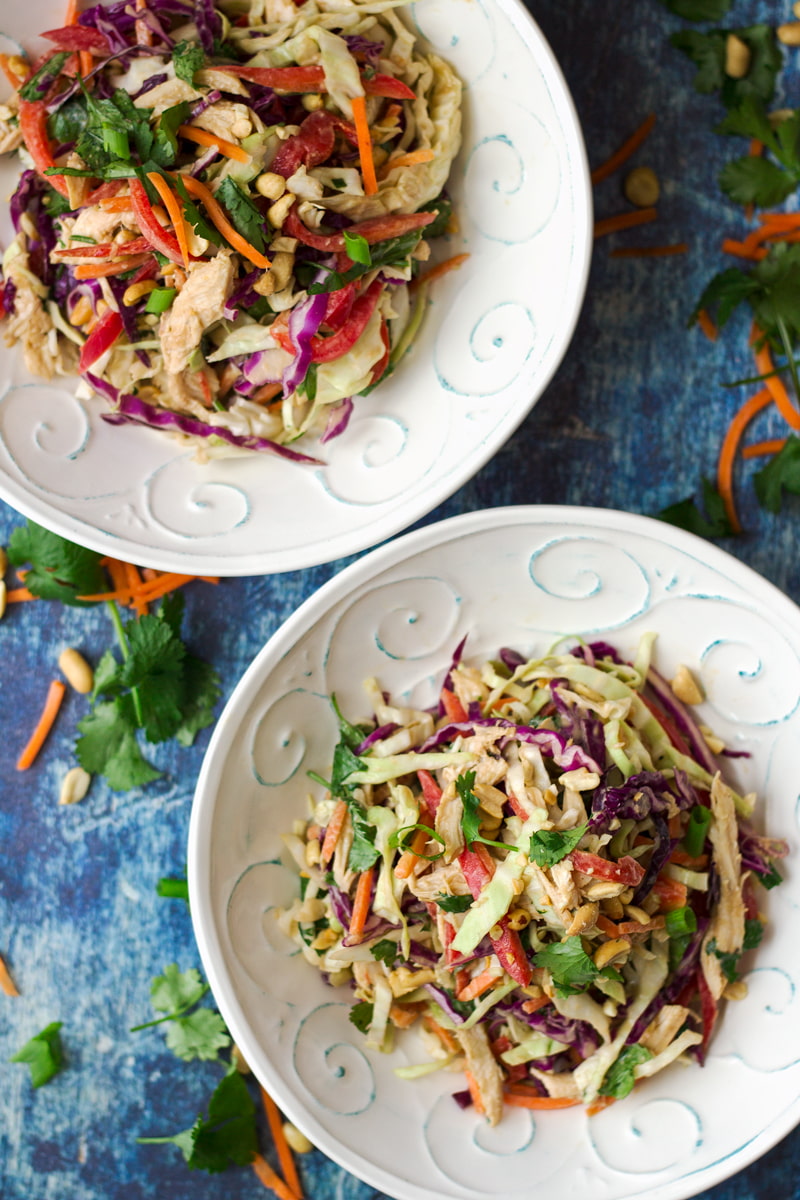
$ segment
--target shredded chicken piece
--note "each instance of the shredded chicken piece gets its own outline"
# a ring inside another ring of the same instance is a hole
[[[74,346],[58,340],[55,327],[50,315],[42,303],[44,288],[30,271],[25,234],[19,234],[17,240],[21,252],[6,262],[6,276],[16,287],[13,312],[8,315],[5,326],[5,339],[8,346],[21,343],[26,367],[33,375],[49,380],[55,376],[68,374],[74,367]]]
[[[745,928],[745,910],[741,892],[741,858],[738,845],[738,827],[733,793],[717,773],[713,779],[710,796],[713,818],[709,831],[713,852],[713,860],[720,879],[720,894],[713,918],[703,940],[702,969],[710,990],[715,1000],[719,1000],[725,990],[727,983],[718,956],[709,951],[709,944],[714,941],[716,949],[724,953],[735,953],[741,950]]]
[[[220,100],[206,109],[191,121],[191,124],[229,141],[236,142],[248,136],[253,130],[251,111],[246,105],[234,101]]]
[[[464,845],[463,831],[461,823],[463,814],[463,805],[461,799],[456,790],[454,782],[450,781],[444,789],[436,814],[435,823],[435,830],[444,840],[443,854],[445,862],[450,862],[460,852]]]
[[[689,1009],[679,1005],[665,1005],[657,1014],[648,1026],[640,1039],[640,1043],[656,1055],[660,1054],[670,1044],[685,1022],[689,1015]]]
[[[468,1030],[456,1029],[455,1035],[467,1058],[467,1065],[478,1089],[487,1119],[490,1125],[495,1125],[500,1121],[503,1111],[503,1076],[502,1071],[491,1051],[485,1026],[477,1025]]]
[[[191,264],[186,283],[170,309],[162,315],[159,332],[166,371],[170,374],[178,374],[184,371],[194,351],[198,348],[204,331],[222,318],[226,302],[231,293],[234,279],[234,268],[231,254],[222,251],[209,261]]]

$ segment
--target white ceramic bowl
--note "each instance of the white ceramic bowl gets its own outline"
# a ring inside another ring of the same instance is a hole
[[[581,633],[609,640],[630,656],[644,630],[657,630],[656,663],[669,678],[683,662],[699,676],[708,698],[700,713],[731,748],[749,750],[753,757],[730,760],[729,776],[739,789],[762,795],[757,821],[796,850],[798,817],[797,748],[800,731],[800,611],[771,585],[711,544],[652,519],[609,511],[560,507],[485,510],[430,526],[368,554],[320,589],[274,635],[242,679],[217,725],[198,782],[190,827],[189,878],[192,912],[202,959],[218,1005],[248,1062],[288,1115],[332,1158],[377,1189],[401,1200],[524,1200],[534,1195],[682,1200],[736,1172],[768,1149],[800,1120],[800,949],[796,935],[800,879],[790,856],[783,885],[760,897],[771,923],[747,977],[748,998],[727,1006],[705,1068],[673,1066],[591,1120],[579,1108],[534,1114],[514,1108],[494,1131],[450,1099],[461,1078],[443,1072],[412,1083],[395,1078],[393,1066],[425,1059],[412,1039],[401,1038],[392,1057],[369,1053],[347,1017],[352,992],[331,990],[277,930],[272,910],[297,894],[296,872],[283,865],[281,835],[297,816],[307,816],[308,768],[326,771],[337,734],[327,698],[334,691],[345,715],[364,714],[362,679],[374,674],[393,695],[426,705],[434,699],[456,643],[468,633],[467,656],[481,662],[505,645],[531,654],[564,633]]]
[[[0,347],[0,495],[30,518],[89,547],[152,567],[200,574],[249,575],[303,568],[366,549],[418,520],[468,480],[512,434],[549,382],[569,343],[583,299],[591,250],[591,200],[586,159],[576,115],[563,78],[542,35],[519,0],[427,0],[410,5],[410,17],[436,50],[451,61],[465,83],[465,142],[450,177],[461,232],[449,239],[448,255],[467,251],[471,257],[461,269],[435,283],[423,331],[399,370],[370,396],[360,398],[347,433],[321,449],[326,467],[305,467],[260,454],[199,467],[179,444],[148,429],[111,427],[100,419],[103,401],[78,402],[64,380],[50,385],[32,380],[17,356]],[[4,4],[0,22],[2,33],[30,45],[37,31],[62,24],[61,0],[30,0],[23,5]],[[13,190],[13,167],[0,169],[0,196]],[[12,230],[6,211],[0,225],[4,245]],[[0,48],[14,50],[7,38],[0,38]]]

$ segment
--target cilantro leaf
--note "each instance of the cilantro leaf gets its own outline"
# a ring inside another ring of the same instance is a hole
[[[722,20],[730,8],[732,0],[661,0],[662,4],[668,11],[685,20],[698,22]]]
[[[161,115],[158,128],[153,139],[150,153],[154,162],[161,168],[168,168],[174,165],[177,159],[178,153],[177,130],[179,126],[185,123],[191,112],[192,102],[188,101],[183,101],[167,109]],[[140,158],[145,159],[147,155],[142,153]]]
[[[380,266],[392,266],[402,269],[408,266],[411,254],[419,243],[421,236],[420,231],[416,230],[402,236],[385,240],[369,246],[370,252],[371,264],[367,265],[357,262],[343,274],[332,270],[324,280],[316,283],[312,281],[319,268],[319,264],[309,264],[305,267],[306,277],[304,277],[302,263],[298,277],[311,295],[334,291],[359,278],[368,271]],[[433,225],[425,228],[426,234]]]
[[[726,35],[721,31],[717,30],[706,33],[690,30],[683,30],[671,35],[669,40],[673,46],[687,56],[698,69],[693,82],[695,90],[702,94],[710,94],[720,90],[725,80],[725,51]]]
[[[349,1021],[361,1032],[366,1034],[372,1021],[373,1015],[373,1004],[366,1001],[362,1001],[351,1007],[349,1014]]]
[[[760,944],[762,940],[764,932],[764,926],[758,918],[748,918],[745,922],[745,930],[742,949],[746,951],[757,948]]]
[[[180,723],[174,734],[180,744],[187,747],[192,745],[198,732],[212,724],[214,720],[214,708],[222,693],[221,683],[219,674],[211,664],[187,651],[183,661],[184,696],[180,710]]]
[[[191,968],[182,973],[175,962],[165,967],[163,975],[153,978],[150,990],[151,1004],[155,1011],[174,1015],[196,1004],[208,990],[208,985],[203,983],[198,970]]]
[[[557,994],[563,997],[584,992],[596,978],[598,970],[590,956],[585,952],[580,935],[573,935],[562,942],[552,944],[535,954],[533,960],[536,966],[545,968],[550,972]]]
[[[59,52],[50,56],[45,62],[19,90],[19,95],[23,100],[36,102],[43,99],[52,84],[57,78],[70,55],[69,52]]]
[[[759,503],[770,512],[777,514],[781,510],[784,491],[796,495],[800,494],[800,439],[795,434],[791,434],[782,448],[769,463],[754,475],[754,484]]]
[[[756,948],[760,943],[763,937],[764,927],[760,920],[755,918],[745,920],[745,930],[741,950],[729,952],[721,951],[717,946],[715,938],[710,940],[707,947],[707,953],[713,954],[719,959],[723,973],[728,982],[736,982],[738,963],[742,954],[749,950]]]
[[[175,175],[173,182],[182,202],[184,215],[194,230],[197,236],[206,240],[215,245],[220,246],[224,245],[224,239],[215,226],[206,220],[198,206],[192,201],[180,175]]]
[[[529,857],[539,866],[545,868],[556,864],[566,857],[578,844],[586,831],[587,826],[586,822],[573,830],[565,832],[538,830],[531,836]]]
[[[370,947],[370,952],[373,958],[378,961],[383,961],[390,968],[399,956],[398,944],[394,941],[390,939],[382,939]]]
[[[28,1064],[30,1068],[31,1083],[34,1088],[42,1086],[63,1069],[64,1062],[62,1045],[59,1031],[62,1027],[62,1022],[53,1022],[23,1045],[21,1049],[8,1060],[11,1062]]]
[[[380,855],[378,849],[374,846],[375,829],[365,817],[363,806],[351,796],[348,800],[349,811],[353,832],[353,841],[348,857],[348,866],[350,870],[360,872],[367,870],[376,862]]]
[[[141,704],[141,720],[147,739],[155,743],[165,741],[176,733],[182,720],[181,703],[184,697],[183,661],[186,653],[185,647],[166,622],[153,615],[146,615],[127,623],[125,630],[128,640],[129,653],[119,671],[119,681],[123,686],[137,689]]]
[[[95,551],[81,547],[39,526],[29,520],[26,525],[13,530],[8,547],[9,560],[13,566],[31,565],[25,580],[26,587],[35,595],[45,599],[57,599],[66,604],[83,607],[88,603],[77,599],[81,595],[99,594],[107,590],[105,576],[100,564],[101,555]]]
[[[775,864],[771,862],[769,872],[756,876],[760,882],[768,891],[783,882],[783,877],[780,873]]]
[[[192,1128],[169,1137],[136,1139],[141,1144],[174,1144],[178,1146],[189,1168],[215,1173],[225,1170],[231,1164],[246,1165],[252,1161],[258,1149],[254,1104],[244,1081],[236,1070],[232,1069],[223,1078],[209,1099],[208,1118],[199,1115]]]
[[[135,719],[129,707],[128,697],[118,697],[111,701],[99,703],[77,726],[82,735],[75,744],[79,763],[91,774],[102,774],[113,790],[122,791],[141,786],[160,778],[162,774],[143,757],[137,741]]]
[[[230,1045],[231,1040],[221,1015],[209,1008],[199,1008],[195,1012],[175,1018],[168,1024],[166,1032],[166,1045],[178,1057],[184,1061],[201,1060],[209,1061],[217,1058],[220,1050]]]
[[[449,896],[443,893],[439,893],[435,898],[435,902],[439,908],[447,912],[465,912],[470,908],[473,902],[473,897],[470,895],[457,895]]]
[[[479,812],[480,801],[473,791],[476,774],[474,770],[470,770],[457,777],[455,781],[456,789],[462,801],[463,809],[461,824],[466,844],[481,842],[488,845],[493,845],[508,849],[516,849],[505,842],[500,842],[485,838],[480,833],[481,818]]]
[[[653,1058],[653,1053],[641,1044],[625,1046],[618,1057],[606,1073],[599,1094],[620,1099],[626,1097],[633,1089],[635,1082],[634,1070],[639,1065]]]
[[[758,288],[757,281],[738,268],[732,267],[714,276],[704,290],[690,319],[690,325],[697,321],[699,313],[703,310],[716,311],[716,321],[719,329],[725,325],[737,307],[751,296]]]
[[[216,193],[216,198],[225,208],[235,229],[258,251],[262,253],[266,249],[265,233],[268,229],[268,222],[261,212],[242,188],[232,177],[228,176],[223,181]]]
[[[351,724],[343,715],[339,707],[335,694],[330,697],[331,704],[338,722],[340,740],[354,752],[367,736],[367,729],[361,726]],[[357,758],[355,761],[360,762]]]
[[[453,206],[451,201],[442,194],[436,198],[421,206],[418,211],[434,212],[438,214],[432,223],[424,227],[423,235],[427,240],[442,236],[447,232],[453,213]]]
[[[203,68],[205,64],[205,54],[203,48],[199,43],[182,40],[175,45],[172,52],[172,58],[176,76],[192,86],[195,73]]]
[[[720,189],[735,203],[744,205],[753,204],[759,207],[768,207],[779,204],[797,188],[797,180],[778,165],[765,158],[747,155],[734,160],[726,164],[719,176]]]
[[[80,94],[76,94],[64,103],[48,117],[48,131],[53,140],[59,144],[77,141],[83,132],[88,121],[88,109],[85,98]]]
[[[684,529],[705,538],[731,537],[734,533],[726,514],[723,501],[718,491],[708,478],[702,480],[703,500],[707,515],[703,513],[691,497],[669,506],[654,515],[657,519]]]

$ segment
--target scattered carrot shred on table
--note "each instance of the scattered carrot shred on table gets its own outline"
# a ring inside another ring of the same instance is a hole
[[[6,597],[7,603],[13,603],[34,600],[38,598],[34,595],[25,587],[14,589],[7,592]]]
[[[687,243],[682,242],[667,245],[626,247],[618,248],[611,251],[610,257],[617,258],[660,257],[665,257],[687,253],[689,248]]]
[[[706,309],[700,309],[697,315],[697,322],[699,327],[709,341],[716,342],[719,331],[715,323]]]
[[[783,449],[786,444],[787,439],[783,438],[778,438],[750,444],[742,449],[742,456],[745,460],[757,457],[777,454]]]
[[[253,1159],[251,1164],[258,1178],[267,1188],[271,1189],[280,1200],[297,1200],[297,1198],[261,1154],[257,1153]]]
[[[622,212],[607,218],[603,218],[594,223],[594,239],[616,232],[651,222],[657,219],[657,211],[655,206],[637,210]]]
[[[66,691],[66,685],[58,680],[54,680],[50,683],[43,711],[28,742],[16,764],[17,770],[26,770],[33,764],[49,733],[55,721]]]
[[[610,157],[591,172],[591,180],[593,184],[597,184],[612,174],[624,164],[648,137],[655,123],[655,114],[650,114],[634,132]]]
[[[0,990],[6,995],[12,997],[18,997],[20,994],[9,972],[6,964],[1,954],[0,957]]]
[[[745,428],[757,413],[772,403],[772,395],[766,387],[760,390],[744,402],[731,421],[723,441],[719,456],[717,472],[717,487],[724,504],[726,513],[732,529],[738,534],[742,530],[734,500],[732,479],[735,456]]]
[[[303,1192],[291,1149],[284,1133],[281,1115],[272,1097],[261,1086],[260,1091],[263,1105],[278,1158],[287,1187],[298,1200],[303,1200]]]

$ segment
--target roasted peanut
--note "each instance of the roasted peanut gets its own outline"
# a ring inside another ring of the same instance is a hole
[[[256,190],[264,197],[273,201],[276,201],[282,197],[286,190],[286,181],[282,175],[268,171],[260,175],[256,181]]]
[[[91,775],[80,766],[75,766],[67,772],[61,784],[58,804],[63,805],[69,805],[80,802],[85,796],[91,783]]]
[[[751,51],[748,45],[734,33],[729,33],[726,40],[725,51],[725,74],[732,78],[739,79],[746,77],[750,68],[752,57]]]
[[[313,1143],[292,1123],[287,1121],[282,1126],[284,1135],[288,1144],[294,1152],[300,1154],[307,1153],[314,1149]]]
[[[689,668],[680,664],[671,683],[671,689],[676,698],[685,704],[694,705],[700,704],[705,699],[703,691]]]
[[[626,176],[622,187],[626,198],[637,207],[645,208],[654,206],[658,201],[660,194],[660,185],[658,177],[653,169],[645,166],[633,168]]]
[[[63,650],[59,657],[58,664],[60,669],[69,683],[75,691],[84,694],[91,692],[94,685],[94,675],[91,667],[79,652],[73,648]]]
[[[790,46],[800,46],[800,21],[782,24],[777,27],[776,34],[778,39],[782,44]]]
[[[146,295],[148,295],[157,288],[157,283],[153,280],[144,280],[129,285],[123,294],[122,300],[124,306],[129,307],[135,304]]]
[[[630,943],[625,939],[614,939],[601,944],[593,955],[593,962],[599,970],[615,961],[621,961],[627,957],[630,951]]]

